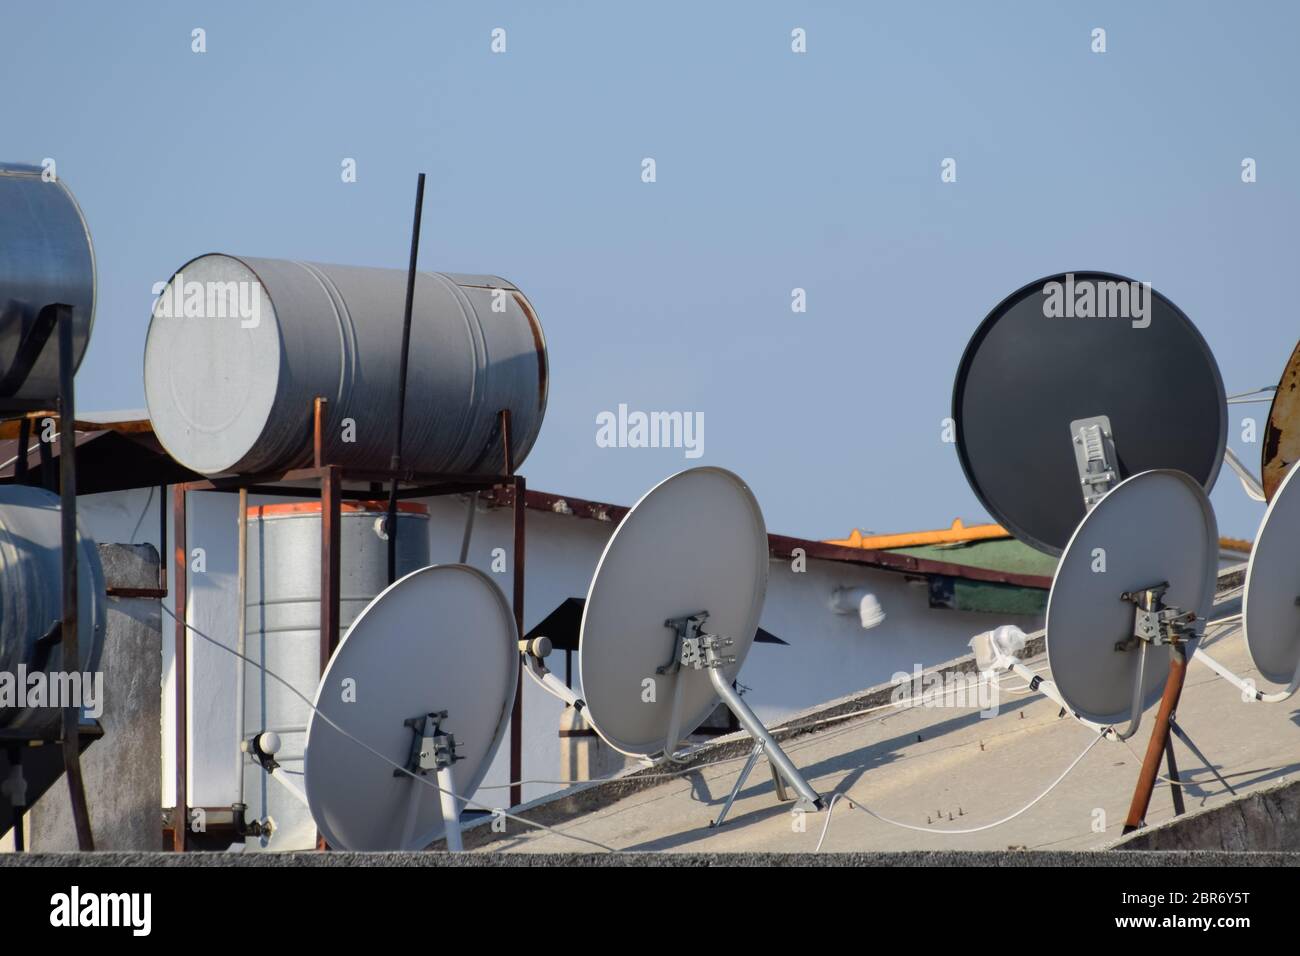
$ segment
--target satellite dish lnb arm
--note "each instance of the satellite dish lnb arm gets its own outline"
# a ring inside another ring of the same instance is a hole
[[[1107,733],[1113,731],[1109,726],[1097,723],[1084,718],[1072,710],[1052,680],[1043,677],[1017,659],[1012,659],[1007,668],[1027,682],[1030,691],[1041,693],[1055,703],[1079,723],[1098,733]]]
[[[280,772],[271,771],[267,775],[283,787],[296,799],[304,806],[309,806],[308,800],[304,792],[294,784],[290,782],[283,770],[277,767]]]
[[[275,759],[281,745],[280,737],[276,732],[264,731],[242,741],[240,747],[241,751],[262,768],[270,778],[276,781],[305,806],[309,805],[305,793],[299,788],[288,780],[281,766]]]
[[[1289,699],[1300,687],[1300,663],[1291,681],[1285,690],[1271,693],[1262,693],[1255,687],[1254,682],[1242,678],[1198,647],[1192,654],[1192,658],[1199,661],[1247,695],[1255,700],[1266,703],[1278,703]]]
[[[585,701],[580,698],[545,666],[543,659],[550,651],[550,641],[544,637],[529,641],[520,641],[519,645],[525,671],[546,691],[566,704],[580,711],[586,708]]]
[[[1225,445],[1224,452],[1224,459],[1231,468],[1235,472],[1247,495],[1255,501],[1263,502],[1267,500],[1261,483],[1230,447]]]
[[[1140,727],[1144,706],[1145,672],[1146,657],[1148,645],[1146,641],[1140,641],[1138,665],[1134,676],[1132,705],[1130,719],[1127,727],[1122,732],[1114,728],[1109,728],[1109,733],[1114,735],[1115,739],[1122,741],[1127,740],[1135,735]]]
[[[974,636],[970,643],[979,673],[996,681],[1001,672],[1010,672],[1025,680],[1029,691],[1043,694],[1079,723],[1098,733],[1113,737],[1115,733],[1110,726],[1094,722],[1081,716],[1071,708],[1055,682],[1040,675],[1023,663],[1016,655],[1024,646],[1029,637],[1041,637],[1045,635],[1043,629],[1027,636],[1016,626],[1006,626]]]

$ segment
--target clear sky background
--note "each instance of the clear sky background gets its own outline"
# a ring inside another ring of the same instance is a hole
[[[734,468],[754,486],[772,531],[814,537],[935,527],[983,514],[940,430],[962,348],[988,309],[1027,281],[1068,269],[1106,269],[1149,281],[1190,315],[1214,349],[1229,393],[1275,383],[1300,333],[1294,310],[1300,155],[1296,108],[1300,6],[1289,2],[540,3],[398,2],[5,2],[0,12],[0,159],[34,162],[53,156],[91,224],[99,265],[98,323],[78,380],[81,409],[141,408],[143,346],[154,284],[205,251],[406,268],[415,173],[428,172],[422,268],[500,274],[519,284],[537,308],[548,338],[553,383],[542,437],[523,468],[534,488],[628,504],[665,475],[699,462]],[[687,462],[681,450],[597,448],[595,416],[622,403],[636,409],[704,412],[705,457]],[[1225,472],[1214,495],[1222,532],[1253,537],[1262,511]],[[1242,416],[1266,417],[1267,405],[1233,406],[1230,442],[1257,469],[1260,446],[1239,441]],[[1258,183],[1241,183],[1242,158],[1258,161]],[[807,30],[807,54],[790,52],[792,28]],[[957,159],[957,183],[939,182],[944,157]],[[1107,53],[1090,52],[1092,28],[1107,30]],[[342,158],[357,159],[358,182],[341,182]],[[808,312],[791,312],[792,288],[807,289]],[[642,158],[656,159],[658,182],[641,182]],[[507,30],[507,53],[492,54],[490,32]],[[193,28],[206,29],[207,53],[190,52]]]

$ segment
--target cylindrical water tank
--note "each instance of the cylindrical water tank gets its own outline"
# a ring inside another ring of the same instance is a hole
[[[309,707],[320,679],[320,563],[321,529],[319,502],[250,506],[247,513],[246,656],[258,664],[245,664],[244,739],[264,730],[280,736],[281,749],[276,757],[290,781],[301,787],[302,761]],[[387,539],[382,530],[387,506],[383,502],[343,503],[340,530],[340,632],[387,586]],[[250,817],[275,819],[276,832],[259,847],[277,850],[314,848],[315,827],[307,808],[250,762],[245,766],[245,800]],[[428,508],[418,503],[400,502],[398,520],[397,572],[399,577],[429,564]],[[383,694],[383,688],[357,688],[358,706]],[[267,672],[289,682],[293,691]]]
[[[70,702],[85,706],[103,704],[91,698],[102,688],[102,681],[88,685],[98,666],[106,623],[105,583],[96,545],[88,536],[78,534],[78,663],[66,665],[60,644],[44,647],[39,643],[62,619],[62,575],[60,502],[58,496],[39,488],[10,485],[0,487],[0,728],[38,734],[55,731],[61,716],[56,707],[32,707],[32,703],[64,703],[65,690],[82,698]],[[33,696],[38,684],[44,687],[40,701]]]
[[[172,277],[155,304],[146,342],[144,378],[146,399],[156,435],[174,460],[200,473],[262,473],[304,465],[312,458],[312,403],[318,395],[330,400],[323,448],[329,463],[357,467],[388,467],[395,439],[400,357],[407,275],[402,271],[209,254],[188,262]],[[517,467],[531,450],[541,426],[547,398],[547,355],[541,327],[527,298],[509,282],[496,277],[419,272],[415,286],[403,444],[403,466],[410,470],[443,473],[498,473],[504,465],[498,412],[510,410],[513,460]]]
[[[0,163],[0,379],[12,369],[22,339],[44,306],[57,303],[72,305],[74,366],[79,366],[89,341],[94,317],[95,295],[95,260],[89,231],[76,201],[61,180],[46,181],[41,167]],[[51,334],[26,379],[9,397],[41,399],[58,395],[57,335]]]

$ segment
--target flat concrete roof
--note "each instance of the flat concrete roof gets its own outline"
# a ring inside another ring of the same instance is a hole
[[[585,853],[593,849],[568,837],[579,837],[625,852],[811,854],[822,841],[822,852],[845,853],[987,851],[1091,851],[1108,847],[1119,839],[1154,715],[1150,708],[1138,733],[1128,744],[1100,740],[1059,785],[1025,812],[997,826],[975,832],[923,832],[882,822],[850,802],[908,826],[945,831],[972,830],[1007,818],[1042,794],[1096,737],[1014,676],[1003,680],[1002,704],[996,715],[982,718],[976,706],[955,706],[956,691],[947,694],[948,706],[893,705],[888,685],[832,703],[786,723],[795,727],[777,734],[790,757],[823,796],[841,795],[832,812],[806,813],[799,828],[788,804],[778,802],[764,761],[759,762],[722,828],[710,828],[736,778],[749,748],[749,738],[732,734],[691,754],[695,767],[674,778],[663,780],[664,768],[564,791],[527,806],[520,813],[559,832],[531,830],[511,821],[504,836],[479,823],[466,832],[466,847],[506,853]],[[1180,724],[1240,795],[1275,784],[1300,771],[1300,733],[1293,704],[1243,703],[1239,691],[1193,660],[1178,713]],[[1232,799],[1229,793],[1180,741],[1175,745],[1188,813]],[[1239,630],[1222,629],[1204,644],[1221,662],[1243,676],[1256,676]],[[1171,787],[1158,783],[1147,818],[1149,827],[1173,817]],[[1049,677],[1041,640],[1031,647],[1027,665]],[[971,671],[973,663],[967,657],[935,669],[939,674]],[[1221,611],[1230,610],[1235,596],[1227,591]]]

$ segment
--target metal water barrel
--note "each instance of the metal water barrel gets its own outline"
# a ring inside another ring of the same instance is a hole
[[[250,506],[247,513],[246,655],[258,665],[245,664],[245,737],[268,729],[279,735],[282,747],[276,758],[290,782],[300,786],[307,719],[320,677],[320,502]],[[340,630],[343,634],[360,612],[387,586],[387,539],[383,534],[385,502],[343,502],[340,529]],[[315,846],[315,827],[308,809],[252,762],[244,764],[244,798],[250,818],[273,817],[277,829],[270,839],[248,849],[309,849]],[[399,577],[429,564],[428,510],[423,504],[399,502],[397,572]],[[359,707],[383,693],[383,688],[358,688]],[[267,671],[290,683],[292,691]]]
[[[106,599],[104,578],[96,544],[82,532],[78,538],[78,664],[65,667],[62,650],[57,643],[43,649],[41,641],[62,619],[62,578],[60,502],[58,496],[39,488],[10,485],[0,487],[0,683],[0,728],[38,735],[57,731],[61,713],[57,708],[22,706],[17,694],[21,683],[29,696],[34,687],[31,675],[39,671],[45,674],[44,684],[51,688],[50,675],[93,673],[98,666],[106,624]]]
[[[61,180],[43,181],[41,167],[0,163],[0,381],[13,367],[22,339],[44,306],[61,302],[73,306],[74,367],[79,365],[89,342],[94,316],[96,282],[94,253],[88,228],[76,200]],[[58,395],[57,335],[51,334],[24,382],[7,397],[42,399]]]
[[[406,279],[404,271],[209,254],[190,261],[173,276],[156,301],[146,341],[144,377],[146,399],[156,435],[174,460],[200,473],[264,474],[309,463],[312,449],[312,405],[318,395],[330,400],[324,450],[329,463],[357,467],[387,467],[394,444]],[[514,285],[497,277],[419,272],[415,288],[403,448],[405,469],[443,473],[498,473],[504,465],[498,412],[510,409],[513,462],[518,466],[531,450],[542,423],[547,397],[547,354],[541,327],[529,302]]]

